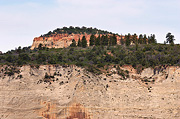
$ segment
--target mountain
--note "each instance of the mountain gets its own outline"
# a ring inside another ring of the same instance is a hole
[[[0,119],[179,119],[180,117],[180,79],[180,45],[172,43],[168,44],[162,44],[156,43],[155,34],[148,37],[145,35],[133,35],[129,34],[124,36],[101,30],[83,27],[82,28],[76,27],[64,27],[40,36],[41,37],[35,39],[32,47],[18,47],[17,49],[9,51],[0,55]],[[90,45],[90,47],[86,47],[86,45]],[[80,44],[79,47],[75,45]]]

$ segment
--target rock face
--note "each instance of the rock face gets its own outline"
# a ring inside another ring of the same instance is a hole
[[[16,67],[16,68],[5,66],[0,67],[0,119],[180,119],[180,67],[156,67],[155,69],[149,68],[143,70],[141,74],[137,74],[135,69],[130,66],[124,66],[120,68],[129,71],[130,78],[125,80],[120,80],[120,76],[116,74],[109,76],[102,74],[98,76],[88,72],[81,68],[74,66],[43,65],[39,67],[28,66]],[[14,75],[8,72],[14,70]],[[113,72],[116,69],[112,69]]]
[[[41,44],[45,47],[52,48],[62,48],[70,46],[70,43],[71,45],[73,38],[76,42],[77,44],[79,39],[81,40],[83,36],[85,36],[87,41],[87,45],[89,46],[89,42],[91,34],[53,34],[53,35],[46,37],[47,36],[42,36],[34,38],[33,43],[31,47],[31,50],[35,49],[33,48],[38,48],[39,44]],[[124,39],[124,36],[117,36],[117,44],[121,44],[120,43],[121,38]],[[98,35],[100,34],[95,34],[96,37],[100,36]]]

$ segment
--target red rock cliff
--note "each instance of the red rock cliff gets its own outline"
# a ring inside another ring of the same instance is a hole
[[[70,43],[71,45],[73,38],[76,42],[77,43],[79,39],[81,40],[83,36],[85,36],[87,41],[88,46],[89,46],[89,42],[91,34],[54,34],[47,37],[48,36],[42,36],[34,38],[33,43],[31,47],[31,49],[38,48],[39,44],[41,44],[45,47],[52,48],[62,48],[70,46]],[[120,44],[120,39],[122,38],[119,36],[117,36],[117,44]],[[95,35],[97,38],[99,34],[95,34]],[[124,38],[124,36],[122,36],[123,40]]]

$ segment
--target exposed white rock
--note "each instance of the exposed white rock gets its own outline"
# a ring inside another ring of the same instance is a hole
[[[98,76],[95,75],[86,71],[82,68],[75,66],[42,65],[38,68],[29,66],[16,67],[20,72],[10,76],[5,75],[5,68],[11,68],[7,66],[0,67],[0,119],[57,119],[61,118],[63,119],[67,118],[69,119],[76,118],[83,119],[81,118],[90,119],[140,119],[144,118],[151,119],[180,119],[180,114],[180,67],[166,67],[158,73],[154,74],[154,69],[149,68],[143,70],[141,74],[134,73],[134,68],[130,74],[130,79],[120,80],[120,76],[116,74],[109,76],[102,74]],[[47,75],[52,77],[45,78],[46,74]],[[144,82],[145,79],[150,82]]]

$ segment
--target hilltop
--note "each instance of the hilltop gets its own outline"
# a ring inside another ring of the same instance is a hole
[[[31,47],[31,49],[38,48],[39,45],[42,44],[42,46],[50,48],[62,48],[70,46],[72,42],[72,40],[75,40],[77,44],[78,40],[81,40],[83,36],[85,36],[87,41],[87,45],[89,46],[89,42],[91,35],[95,35],[93,36],[98,37],[100,35],[111,35],[114,33],[106,31],[97,29],[98,28],[91,28],[81,27],[83,28],[78,27],[74,27],[70,26],[68,29],[68,27],[58,28],[53,31],[50,31],[46,34],[42,35],[39,37],[34,38],[33,43]],[[117,34],[116,36],[118,36]]]
[[[39,45],[49,48],[64,48],[69,47],[72,43],[76,45],[78,45],[78,42],[81,42],[83,38],[83,36],[86,42],[86,46],[101,45],[107,46],[108,45],[121,45],[125,44],[127,45],[139,43],[140,44],[145,44],[156,43],[155,35],[153,34],[150,35],[152,36],[148,36],[140,34],[139,36],[136,34],[130,35],[132,34],[125,35],[121,35],[106,31],[97,29],[97,28],[75,27],[70,26],[69,28],[65,27],[61,28],[57,28],[57,29],[53,31],[49,31],[48,33],[35,38],[34,37],[33,43],[31,47],[31,51],[32,50],[39,47]]]
[[[93,35],[98,34],[114,34],[114,33],[103,30],[102,30],[95,28],[89,27],[91,28],[84,27],[84,26],[80,28],[81,27],[75,27],[71,26],[68,28],[69,27],[58,28],[52,31],[50,31],[46,34],[42,35],[44,37],[51,36],[49,35],[62,34],[73,34],[71,33],[76,34],[95,34]]]

